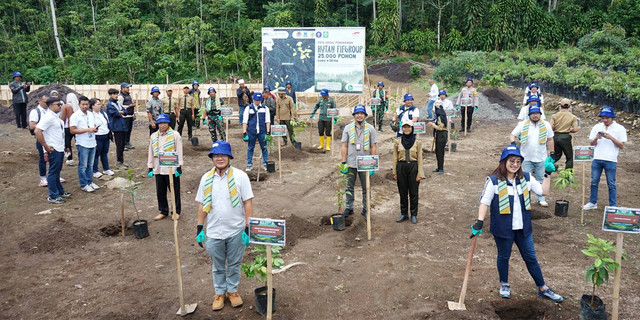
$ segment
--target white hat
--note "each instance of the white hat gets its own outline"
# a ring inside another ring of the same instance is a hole
[[[239,79],[238,82],[240,84],[244,84],[245,83],[244,79]]]
[[[411,126],[412,128],[414,124],[412,120],[410,119],[408,119],[402,122],[402,126],[407,125]]]

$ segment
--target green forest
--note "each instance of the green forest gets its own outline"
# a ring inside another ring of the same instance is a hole
[[[367,26],[367,54],[370,59],[390,58],[402,51],[415,60],[425,62],[458,57],[464,51],[479,53],[488,53],[482,59],[494,58],[499,63],[507,56],[525,54],[532,55],[548,53],[553,61],[547,68],[551,68],[559,61],[554,55],[569,49],[576,55],[592,51],[591,61],[565,57],[561,62],[605,72],[608,65],[617,64],[625,66],[618,78],[637,77],[640,40],[640,0],[589,1],[585,0],[291,0],[272,1],[210,0],[4,0],[0,3],[2,34],[0,46],[1,73],[5,83],[10,81],[11,72],[18,70],[25,74],[25,79],[37,83],[61,82],[82,84],[111,82],[154,83],[164,82],[167,74],[172,82],[194,79],[201,80],[227,78],[231,74],[255,79],[260,78],[261,44],[261,27]],[[444,70],[439,73],[453,83],[466,72],[481,71],[489,76],[491,81],[501,84],[508,75],[509,63],[486,70]],[[633,86],[620,89],[629,96],[634,96]],[[54,22],[57,27],[57,40],[54,31]]]

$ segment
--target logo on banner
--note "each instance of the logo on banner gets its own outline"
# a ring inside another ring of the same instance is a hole
[[[322,32],[318,31],[317,33],[316,31],[316,36],[317,38],[321,38],[322,36]]]

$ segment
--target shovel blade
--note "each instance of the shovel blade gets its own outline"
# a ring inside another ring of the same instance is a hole
[[[194,304],[188,304],[178,310],[176,314],[178,315],[185,316],[185,315],[193,313],[196,309],[198,304],[196,303],[192,303]]]
[[[466,309],[465,305],[458,302],[451,301],[447,301],[449,310],[457,310],[466,311]]]

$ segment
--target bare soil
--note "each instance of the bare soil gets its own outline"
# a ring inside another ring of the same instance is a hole
[[[378,138],[382,169],[372,177],[372,241],[367,241],[366,224],[361,216],[361,188],[357,183],[353,224],[338,233],[320,220],[335,212],[333,169],[339,161],[337,142],[333,153],[315,151],[306,132],[299,135],[304,150],[298,152],[290,143],[282,149],[282,183],[277,173],[261,173],[261,182],[253,182],[255,216],[287,219],[287,245],[282,252],[286,263],[307,262],[273,277],[277,291],[277,319],[578,319],[580,295],[591,292],[591,286],[584,281],[585,269],[590,262],[579,250],[585,248],[587,232],[613,241],[616,235],[601,231],[602,210],[585,212],[585,224],[580,224],[581,188],[567,194],[570,205],[567,219],[553,216],[553,202],[561,197],[556,191],[549,198],[550,208],[534,205],[534,235],[538,258],[548,285],[567,299],[559,305],[536,297],[535,285],[515,247],[510,266],[511,300],[501,299],[495,262],[496,247],[487,227],[477,243],[465,304],[468,311],[448,311],[447,301],[458,301],[469,245],[469,226],[475,221],[480,193],[486,176],[495,168],[501,150],[508,142],[508,136],[517,121],[479,120],[474,131],[457,139],[458,151],[445,156],[445,175],[431,174],[436,159],[433,153],[425,152],[424,169],[428,176],[420,185],[419,224],[395,223],[399,210],[397,187],[390,174],[393,135],[387,128]],[[13,124],[0,124],[0,273],[0,314],[6,319],[175,319],[179,305],[172,221],[152,221],[157,212],[154,180],[146,177],[148,131],[144,128],[135,129],[132,141],[137,149],[125,152],[125,159],[136,171],[135,181],[143,181],[137,203],[142,218],[149,220],[150,237],[136,240],[129,229],[125,237],[119,237],[119,201],[122,191],[104,188],[90,195],[79,190],[76,167],[63,166],[64,187],[74,195],[63,206],[46,203],[47,188],[38,187],[37,156],[33,139],[26,130],[17,130]],[[205,127],[195,131],[201,146],[192,148],[185,140],[185,164],[181,181],[183,213],[178,225],[186,303],[200,304],[191,319],[261,319],[253,306],[253,289],[264,284],[242,278],[239,289],[245,305],[234,310],[228,303],[220,313],[211,311],[213,295],[210,258],[195,242],[197,204],[194,199],[201,175],[212,167],[207,154],[209,135]],[[640,250],[638,235],[626,235],[627,260],[623,262],[620,319],[635,319],[640,312]],[[634,146],[639,132],[632,130],[618,166],[618,204],[637,208],[640,195],[640,151]],[[232,124],[230,138],[237,168],[245,169],[246,149],[237,124]],[[575,145],[586,145],[588,132],[595,122],[584,115],[583,128],[574,138]],[[603,285],[597,293],[611,309],[612,283]],[[607,203],[605,179],[601,179],[599,209]],[[128,220],[135,218],[131,203],[124,204]],[[423,145],[431,145],[431,134],[420,136]],[[582,181],[582,164],[576,163],[577,178]],[[518,100],[522,93],[500,89]],[[312,142],[317,143],[317,130],[314,126]],[[35,215],[49,208],[53,213]],[[114,147],[109,159],[115,164]],[[490,99],[505,98],[488,93]],[[95,182],[103,187],[105,180],[100,179]],[[425,95],[417,88],[414,95]],[[247,248],[245,261],[251,257]]]

